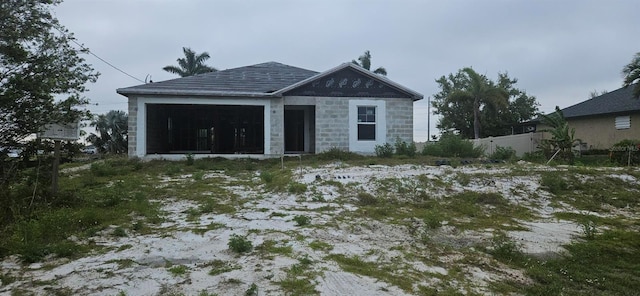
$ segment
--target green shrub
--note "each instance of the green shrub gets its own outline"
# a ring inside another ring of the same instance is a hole
[[[253,247],[252,243],[246,237],[237,235],[238,234],[232,234],[229,240],[228,245],[231,250],[236,253],[243,253],[251,251]]]
[[[189,153],[185,155],[186,159],[186,164],[187,166],[191,166],[193,165],[195,161],[194,155],[193,153]]]
[[[378,203],[378,199],[372,195],[368,193],[364,192],[359,192],[356,197],[360,205],[373,205]]]
[[[309,224],[311,220],[312,219],[307,216],[303,215],[296,215],[293,219],[293,221],[295,221],[297,226],[304,226]]]
[[[260,174],[260,178],[267,184],[271,183],[273,181],[274,177],[272,173],[268,171],[262,171]]]
[[[447,133],[448,134],[443,134],[438,142],[432,143],[425,145],[422,151],[422,155],[428,155],[440,157],[470,157],[475,158],[479,157],[484,153],[484,149],[481,147],[475,147],[471,141],[464,139],[458,135]]]
[[[362,156],[352,152],[347,151],[337,147],[333,147],[328,150],[320,153],[316,155],[316,157],[321,160],[340,160],[342,161],[358,159],[362,158]]]
[[[494,234],[491,243],[491,250],[488,252],[493,255],[493,257],[501,261],[506,262],[510,262],[516,260],[521,260],[524,256],[520,249],[520,246],[510,239],[506,234],[501,232]]]
[[[541,185],[547,187],[548,191],[552,193],[557,194],[568,189],[568,185],[564,178],[560,174],[556,172],[544,172],[541,177]]]
[[[490,155],[489,156],[490,159],[501,160],[506,160],[504,161],[513,160],[516,158],[516,150],[511,147],[506,147],[496,146],[495,151]]]
[[[412,140],[410,143],[403,141],[398,137],[396,139],[395,146],[395,150],[397,155],[404,155],[409,157],[413,157],[416,155],[416,151],[417,149],[415,144]]]
[[[291,182],[293,183],[290,183],[288,188],[288,192],[292,194],[302,194],[306,192],[307,190],[307,186],[304,184],[296,182]]]
[[[388,143],[383,144],[385,145],[377,145],[374,147],[375,153],[378,157],[385,158],[389,158],[393,156],[394,150],[393,146]]]
[[[640,164],[640,140],[635,140],[625,139],[613,145],[613,146],[610,150],[611,160],[617,164],[625,166],[629,163],[632,165],[636,165]]]

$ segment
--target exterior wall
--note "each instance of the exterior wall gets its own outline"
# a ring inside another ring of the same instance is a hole
[[[413,101],[410,99],[387,99],[387,119],[386,123],[387,129],[387,137],[386,142],[391,143],[395,143],[397,137],[408,143],[413,142]]]
[[[575,118],[577,119],[567,118],[570,128],[575,128],[575,137],[582,140],[586,145],[586,149],[608,149],[616,143],[625,139],[640,139],[640,113],[635,114],[624,114],[616,115],[596,116],[584,118]],[[626,116],[630,115],[631,127],[628,129],[623,129],[619,130],[615,128],[615,117],[620,116]]]
[[[284,98],[284,105],[315,105],[315,152],[320,153],[333,148],[357,152],[373,153],[373,147],[377,144],[394,143],[397,137],[404,141],[409,142],[413,141],[413,101],[409,99],[387,98],[330,97],[322,97],[290,96]],[[382,104],[385,114],[377,114],[382,130],[377,134],[384,134],[382,138],[367,145],[354,144],[353,138],[357,122],[357,113],[353,108],[358,104]]]
[[[137,97],[130,97],[128,101],[128,132],[127,136],[128,142],[128,156],[132,157],[136,156],[137,134],[137,118],[138,112]]]
[[[344,150],[349,150],[349,99],[338,97],[324,97],[316,99],[316,153],[320,153],[335,147]]]
[[[518,157],[521,157],[524,153],[537,151],[539,144],[545,137],[544,133],[540,132],[535,133],[530,133],[496,137],[491,137],[472,140],[475,146],[480,146],[484,147],[486,156],[492,154],[495,150],[497,146],[504,147],[510,147],[514,149]]]
[[[265,133],[265,137],[269,135],[271,144],[269,150],[265,149],[265,154],[275,154],[279,155],[284,153],[284,104],[283,99],[278,98],[269,100],[271,101],[269,110],[270,116],[270,121],[265,120],[265,122],[269,122],[270,129],[270,133]]]

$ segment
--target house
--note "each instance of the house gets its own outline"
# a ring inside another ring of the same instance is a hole
[[[286,153],[320,153],[334,147],[358,153],[374,153],[374,146],[394,141],[398,137],[404,141],[413,141],[413,102],[424,98],[420,94],[352,63],[345,63],[322,73],[273,62],[259,64],[119,89],[118,93],[127,97],[129,110],[128,153],[130,157],[153,158],[180,158],[189,152],[200,157],[224,154],[253,154],[265,157],[276,156]]]
[[[582,150],[591,149],[609,149],[616,143],[626,139],[640,139],[640,99],[633,98],[633,86],[625,88],[621,88],[611,92],[604,94],[565,108],[561,110],[570,127],[575,129],[575,138],[582,140]],[[529,124],[536,124],[541,123],[539,119],[526,123]],[[537,130],[543,130],[545,127],[538,126]]]

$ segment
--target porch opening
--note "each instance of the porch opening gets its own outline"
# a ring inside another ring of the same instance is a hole
[[[187,153],[230,154],[239,153],[264,154],[264,106],[224,105],[185,105],[163,104],[149,104],[146,111],[147,116],[146,147],[147,154],[183,154]]]
[[[306,105],[302,106],[295,105],[293,106],[285,106],[284,117],[284,131],[285,153],[315,153],[315,107]]]

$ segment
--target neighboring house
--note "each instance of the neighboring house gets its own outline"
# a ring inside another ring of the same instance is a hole
[[[289,153],[318,153],[335,148],[361,153],[373,153],[375,146],[394,141],[397,137],[408,142],[413,140],[413,102],[424,98],[420,94],[352,63],[346,63],[321,73],[273,62],[260,64],[118,89],[118,93],[128,97],[129,111],[128,153],[130,157],[146,157],[179,158],[190,152],[202,156],[221,154],[256,154],[268,157]]]
[[[633,86],[622,88],[590,99],[561,110],[570,127],[575,129],[575,138],[582,140],[582,149],[609,149],[616,143],[625,139],[640,139],[640,100],[633,97]],[[536,130],[544,130],[545,126],[538,126]],[[539,123],[539,120],[535,120],[528,123]]]

